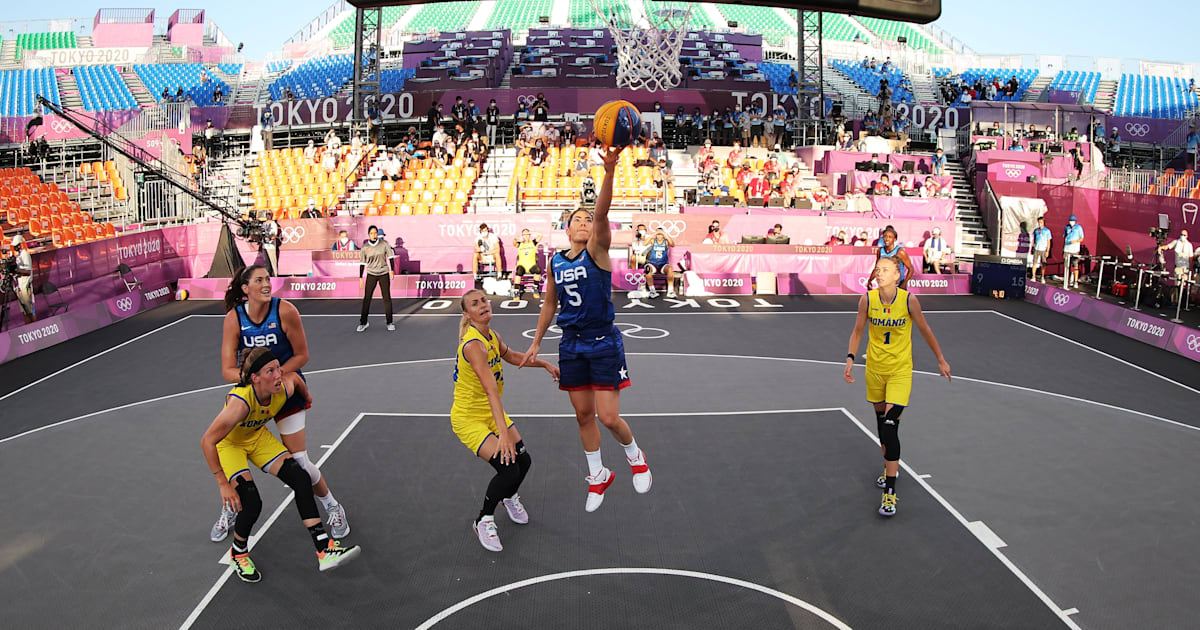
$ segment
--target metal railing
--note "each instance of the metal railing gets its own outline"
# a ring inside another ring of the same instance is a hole
[[[1200,176],[1188,171],[1177,173],[1173,171],[1121,170],[1110,169],[1087,181],[1084,185],[1106,190],[1144,194],[1152,194],[1182,198],[1190,198],[1200,184]]]
[[[336,0],[324,11],[302,28],[284,43],[287,44],[308,41],[329,24],[335,20],[344,12],[353,9],[345,0]]]

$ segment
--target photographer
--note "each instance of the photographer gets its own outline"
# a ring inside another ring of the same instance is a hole
[[[14,289],[24,317],[24,322],[28,324],[34,321],[32,282],[32,259],[28,249],[24,247],[24,238],[19,234],[12,237],[11,244],[15,261],[15,273],[17,277]],[[5,269],[5,275],[9,273],[9,269]]]
[[[1188,279],[1192,260],[1196,257],[1193,245],[1189,242],[1187,229],[1180,231],[1180,236],[1176,239],[1168,243],[1164,243],[1157,248],[1160,253],[1168,249],[1173,249],[1174,255],[1174,275],[1178,280],[1183,281]]]
[[[583,204],[592,204],[596,203],[597,195],[595,182],[590,172],[585,175],[581,183],[581,200]]]

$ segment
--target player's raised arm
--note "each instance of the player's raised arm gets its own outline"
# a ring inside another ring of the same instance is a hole
[[[621,154],[625,147],[613,147],[605,149],[604,160],[605,175],[597,199],[593,218],[592,233],[587,246],[588,252],[598,266],[604,269],[611,269],[611,263],[608,252],[612,239],[612,235],[608,217],[613,195],[613,190],[615,183],[615,174]]]

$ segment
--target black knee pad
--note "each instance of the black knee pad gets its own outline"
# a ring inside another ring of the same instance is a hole
[[[903,411],[903,407],[895,406],[887,412],[881,425],[880,436],[881,443],[885,448],[884,459],[887,461],[900,461],[900,443],[898,437],[898,424],[900,420],[900,416]]]
[[[320,518],[313,495],[310,476],[294,459],[289,457],[282,464],[276,476],[294,491],[296,504],[302,519]]]
[[[522,449],[517,457],[516,462],[520,470],[522,477],[526,474],[530,468],[532,463],[531,457],[528,452]]]
[[[243,539],[248,539],[253,526],[261,514],[263,504],[258,490],[253,480],[238,479],[235,488],[241,503],[241,508],[236,517],[234,530],[236,535]]]
[[[520,467],[518,461],[507,463],[501,463],[500,453],[498,451],[488,462],[496,471],[498,475],[507,481],[511,480],[514,481],[520,477],[521,473]],[[518,455],[518,460],[521,458]]]

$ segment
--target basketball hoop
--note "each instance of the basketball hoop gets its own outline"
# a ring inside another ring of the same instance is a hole
[[[606,24],[616,43],[618,59],[617,86],[625,89],[654,91],[664,91],[678,86],[682,78],[680,54],[695,3],[678,1],[661,1],[638,3],[643,9],[642,15],[635,15],[629,8],[633,5],[620,0],[590,0],[593,7]]]

